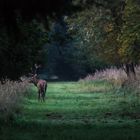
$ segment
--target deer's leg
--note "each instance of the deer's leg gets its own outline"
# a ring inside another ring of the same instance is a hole
[[[43,94],[44,102],[45,100],[45,96],[47,89],[47,85],[45,85]]]
[[[40,101],[40,94],[41,94],[39,90],[38,92],[38,101]]]
[[[45,94],[47,90],[47,84],[45,87]]]
[[[42,102],[43,101],[42,97],[42,93],[40,93],[40,101]]]
[[[42,98],[44,102],[45,100],[45,92],[46,91],[42,92]]]

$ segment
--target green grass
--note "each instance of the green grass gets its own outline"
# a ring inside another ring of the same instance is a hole
[[[109,84],[103,81],[95,81],[97,82],[91,83],[66,82],[48,83],[48,90],[46,96],[47,98],[45,103],[37,102],[37,95],[36,90],[33,86],[29,96],[25,98],[21,112],[15,116],[16,120],[11,123],[1,123],[0,132],[0,140],[44,140],[42,139],[51,140],[140,140],[140,98],[131,95],[127,96],[118,93],[114,93]]]

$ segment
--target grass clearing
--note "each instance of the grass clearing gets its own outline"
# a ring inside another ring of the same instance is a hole
[[[21,113],[16,115],[16,119],[13,123],[9,124],[3,124],[1,121],[0,134],[0,140],[32,140],[30,139],[39,140],[45,139],[50,140],[112,140],[140,140],[140,98],[131,95],[125,96],[121,94],[117,94],[113,92],[110,85],[104,81],[94,81],[96,82],[85,85],[79,82],[64,82],[48,83],[48,90],[46,94],[47,98],[45,103],[37,102],[37,95],[36,90],[33,86],[31,90],[30,96],[26,98],[23,105],[23,109]],[[86,86],[93,86],[90,92]]]

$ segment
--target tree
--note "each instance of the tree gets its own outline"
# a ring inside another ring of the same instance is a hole
[[[122,63],[126,64],[126,71],[128,76],[130,77],[135,76],[135,72],[134,65],[140,63],[140,3],[139,5],[138,1],[131,0],[127,0],[126,3],[125,10],[124,8],[123,21],[124,21],[123,24],[121,31],[121,33],[118,38],[121,44],[119,51],[121,57]]]
[[[19,78],[18,77],[27,72],[35,61],[42,61],[42,55],[43,51],[42,47],[43,43],[46,43],[47,37],[48,21],[46,17],[50,16],[56,19],[62,15],[62,13],[65,13],[66,9],[71,5],[70,1],[60,0],[56,1],[52,0],[38,0],[40,1],[34,0],[36,1],[30,0],[1,0],[0,3],[0,28],[1,32],[0,39],[0,59],[4,61],[1,61],[0,64],[2,67],[0,71],[0,79],[5,78],[9,78],[14,80]]]
[[[48,51],[47,52],[47,73],[49,73],[49,75],[55,75],[59,76],[59,78],[64,80],[70,79],[74,79],[76,74],[73,67],[71,62],[72,58],[71,52],[72,53],[73,53],[72,49],[71,38],[68,32],[68,30],[66,22],[63,20],[66,18],[65,16],[51,22],[50,25],[49,34],[48,32],[49,39],[48,39],[49,41],[46,46]]]
[[[84,74],[91,73],[95,72],[96,69],[101,69],[107,66],[107,61],[104,61],[103,55],[101,58],[101,54],[104,54],[103,52],[103,48],[101,48],[101,44],[103,47],[103,42],[106,35],[106,33],[104,29],[107,24],[109,25],[110,21],[111,23],[111,18],[107,11],[105,11],[105,9],[100,8],[100,9],[93,5],[93,6],[89,8],[79,12],[68,18],[66,22],[67,22],[69,27],[69,31],[73,39],[73,44],[76,50],[73,56],[74,56],[75,60],[77,63],[77,65],[81,66],[84,71],[85,71]]]
[[[43,30],[39,23],[34,20],[29,23],[24,22],[22,19],[17,18],[17,21],[18,27],[20,31],[19,37],[17,38],[14,36],[9,35],[9,31],[8,33],[6,26],[4,29],[2,25],[0,29],[1,31],[0,40],[0,60],[2,60],[0,63],[1,67],[0,72],[0,78],[9,78],[13,80],[20,78],[18,77],[29,72],[30,68],[35,62],[40,60],[41,62],[42,52],[42,46],[44,42],[46,42],[47,39],[46,32],[43,32]]]
[[[88,53],[88,59],[90,55],[91,57],[92,55],[93,60],[89,62],[95,62],[93,61],[97,56],[98,60],[102,60],[107,63],[112,65],[121,66],[124,64],[126,66],[125,70],[128,76],[131,75],[128,73],[135,73],[134,68],[134,63],[138,63],[139,61],[139,26],[139,5],[138,1],[128,0],[129,1],[119,0],[115,1],[110,0],[96,1],[97,0],[89,1],[80,1],[76,0],[78,1],[73,1],[76,5],[81,6],[84,10],[80,12],[80,14],[74,19],[72,16],[72,22],[70,22],[71,25],[73,30],[72,33],[75,33],[79,39],[81,43],[82,44],[78,46],[81,46],[85,43],[84,47]]]

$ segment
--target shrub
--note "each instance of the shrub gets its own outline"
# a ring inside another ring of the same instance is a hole
[[[121,69],[113,68],[109,68],[111,69],[108,69],[100,71],[96,71],[93,75],[89,75],[83,79],[84,81],[99,80],[105,80],[110,81],[110,82],[115,84],[118,85],[122,85],[123,82],[127,80],[127,76],[125,72]]]
[[[124,70],[120,68],[121,69],[113,68],[112,68],[100,71],[96,71],[93,75],[89,75],[85,77],[86,78],[79,80],[81,81],[85,81],[102,80],[106,80],[112,84],[113,88],[119,88],[123,89],[127,92],[131,91],[132,92],[139,94],[140,94],[140,66],[136,66],[138,67],[135,67],[136,75],[136,80],[135,78],[133,79],[129,79],[126,74]]]
[[[28,83],[27,81],[21,82],[14,82],[9,80],[5,80],[7,81],[3,84],[0,84],[0,115],[1,119],[3,119],[7,121],[7,120],[11,118],[11,117],[15,112],[19,111],[22,99],[23,96],[26,92],[28,88]]]

